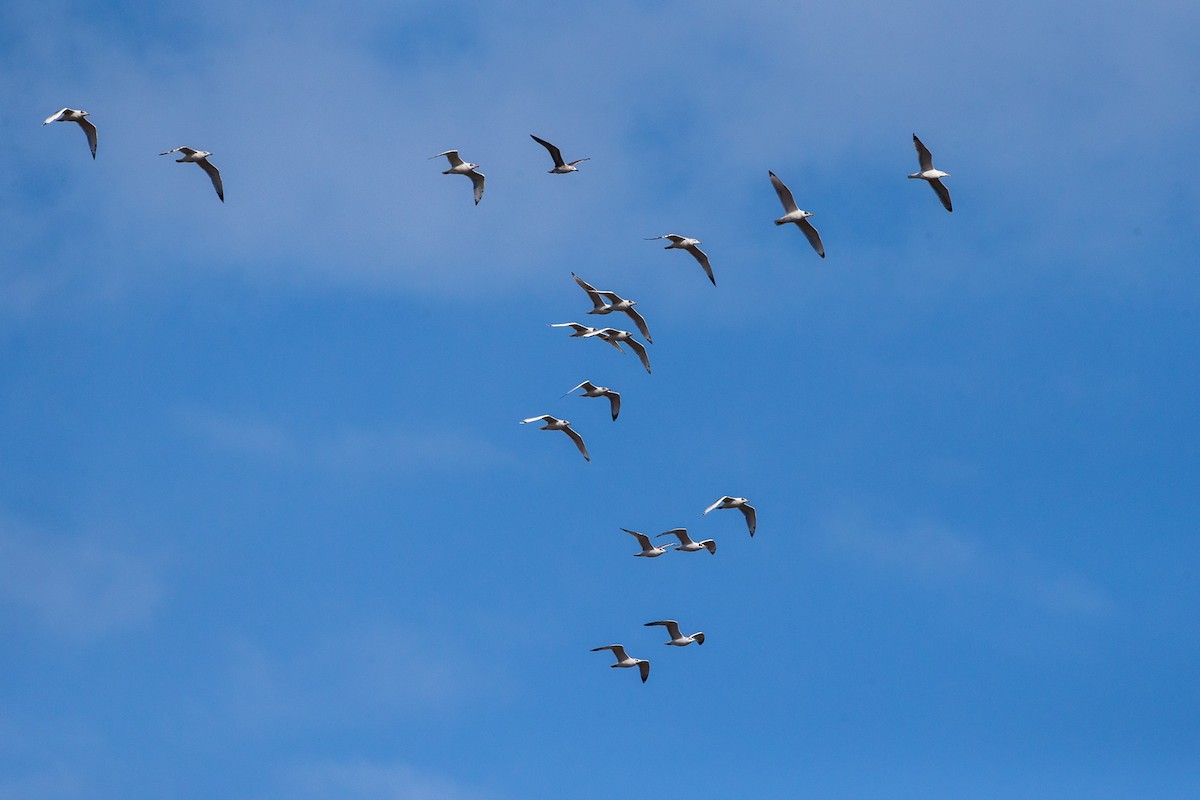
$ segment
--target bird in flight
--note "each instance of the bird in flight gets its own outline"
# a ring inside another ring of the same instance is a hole
[[[564,162],[561,152],[558,147],[536,136],[531,134],[531,138],[543,146],[547,149],[555,164],[554,168],[548,171],[549,174],[566,174],[572,172],[578,172],[576,164],[589,160],[590,158],[579,159],[571,162]]]
[[[790,190],[774,173],[769,171],[770,178],[786,214],[773,222],[778,226],[790,223],[795,223],[805,235],[813,248],[821,257],[825,259],[825,251],[818,232],[807,219],[814,214],[798,208]]]
[[[681,632],[677,621],[673,620],[662,620],[646,623],[645,627],[656,626],[661,626],[666,627],[671,640],[663,644],[684,647],[694,642],[699,645],[703,645],[706,635],[702,632],[697,632],[689,636],[684,636]]]
[[[648,536],[639,532],[627,529],[621,528],[621,530],[635,537],[638,541],[642,548],[642,552],[634,554],[637,557],[655,558],[667,552],[673,546],[669,544],[662,546],[653,545]]]
[[[614,292],[597,290],[577,275],[572,273],[574,279],[580,287],[584,289],[593,303],[594,307],[588,314],[606,315],[615,312],[625,313],[637,326],[640,332],[647,338],[648,342],[653,343],[645,320],[640,313],[635,310],[636,301],[628,300],[622,298]]]
[[[572,440],[586,461],[590,462],[590,457],[582,437],[576,431],[570,427],[571,423],[569,421],[556,418],[550,415],[541,415],[536,417],[524,419],[520,424],[525,424],[537,422],[543,422],[547,423],[539,430],[561,430]]]
[[[592,332],[583,334],[582,338],[597,337],[615,346],[620,350],[620,343],[627,344],[638,356],[647,373],[652,373],[647,352],[644,346],[634,338],[630,332],[611,328],[603,328]]]
[[[448,150],[431,157],[430,160],[444,156],[448,159],[451,168],[442,172],[442,174],[456,174],[468,176],[472,182],[474,191],[474,203],[478,205],[484,193],[485,183],[485,175],[477,171],[479,165],[463,161],[459,156],[457,150]]]
[[[710,281],[715,287],[715,280],[709,260],[707,255],[696,246],[703,243],[699,240],[672,233],[660,236],[647,238],[648,241],[663,239],[669,239],[671,243],[663,249],[680,249],[685,250],[691,254],[703,268]]]
[[[703,513],[705,515],[716,509],[737,509],[744,515],[749,531],[751,537],[753,537],[756,529],[756,511],[748,502],[747,498],[740,498],[728,496],[724,496],[705,509]]]
[[[611,668],[631,668],[636,666],[639,670],[642,682],[646,683],[650,670],[650,661],[629,657],[622,644],[615,644],[596,648],[592,648],[592,652],[596,652],[606,650],[611,650],[616,659],[616,663],[610,665]]]
[[[948,188],[941,182],[940,178],[949,177],[949,173],[933,168],[931,153],[914,133],[913,140],[918,156],[920,168],[919,172],[908,175],[909,179],[921,179],[927,181],[933,189],[948,212],[952,212],[952,205]]]
[[[177,147],[159,154],[164,155],[179,152],[183,157],[176,159],[176,163],[195,163],[203,169],[209,176],[213,186],[220,200],[224,201],[222,180],[218,169],[206,159],[213,154],[206,151],[199,151],[189,147]]]
[[[678,538],[679,544],[676,549],[683,552],[694,552],[707,549],[710,554],[715,554],[716,548],[715,540],[711,539],[704,540],[700,542],[696,542],[691,539],[686,529],[682,528],[676,528],[657,535],[656,538],[664,536],[674,535]]]
[[[96,159],[97,143],[97,130],[93,123],[85,118],[91,115],[87,111],[64,108],[44,120],[43,126],[54,122],[72,122],[77,123],[86,135],[93,159]]]
[[[614,422],[617,418],[620,410],[621,401],[621,397],[619,393],[606,387],[596,385],[587,380],[584,380],[561,397],[566,397],[578,389],[583,389],[585,393],[579,396],[592,398],[599,397],[606,397],[610,402],[611,415]]]

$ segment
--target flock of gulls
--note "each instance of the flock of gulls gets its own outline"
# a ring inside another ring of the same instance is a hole
[[[646,319],[635,308],[637,303],[609,290],[599,290],[572,272],[573,279],[592,303],[589,315],[625,314],[648,344],[653,342]],[[657,545],[646,533],[620,528],[636,539],[641,549],[634,556],[654,559],[672,550],[689,553],[705,551],[714,556],[717,548],[715,539],[693,540],[685,528],[675,528],[656,535],[652,538],[674,537],[677,541]],[[600,340],[624,353],[623,345],[634,352],[649,375],[651,367],[647,349],[630,331],[609,327],[596,328],[575,321],[549,324],[552,328],[571,329],[570,337]],[[793,222],[822,259],[826,253],[819,233],[809,220],[813,213],[799,208],[789,187],[770,170],[768,175],[785,213],[773,221],[778,227]],[[924,180],[931,186],[947,212],[953,211],[948,188],[940,181],[950,174],[934,168],[931,153],[914,133],[913,140],[921,169],[907,178]],[[429,158],[447,158],[450,167],[441,174],[467,176],[472,183],[474,202],[478,206],[485,192],[485,177],[479,165],[464,161],[454,148]],[[211,152],[180,146],[159,154],[180,154],[177,163],[196,163],[209,177],[220,202],[225,202],[220,170],[208,160]],[[716,282],[708,255],[698,247],[701,240],[670,232],[647,240],[669,240],[666,249],[685,250],[694,258],[714,287]],[[63,108],[44,120],[43,125],[58,122],[76,123],[84,131],[93,160],[97,155],[98,133],[86,110]],[[541,423],[540,430],[562,431],[572,442],[586,462],[592,461],[583,438],[568,421],[546,413],[521,420],[520,424]],[[621,393],[584,379],[561,397],[583,390],[580,397],[608,399],[612,421],[616,422],[621,409]],[[702,515],[722,509],[737,510],[743,515],[750,537],[756,535],[756,509],[743,497],[723,496],[705,508]],[[615,659],[612,668],[637,668],[644,684],[650,673],[650,660],[631,657],[621,643],[593,648],[593,652],[610,651]],[[669,640],[663,644],[676,647],[705,644],[703,631],[684,636],[676,620],[658,620],[644,623],[645,627],[665,627]],[[565,161],[558,146],[531,134],[532,139],[547,150],[554,164],[549,174],[567,174],[580,171],[577,166],[590,158]]]

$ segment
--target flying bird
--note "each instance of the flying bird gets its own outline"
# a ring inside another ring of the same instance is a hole
[[[952,212],[952,205],[950,195],[946,186],[941,182],[940,178],[949,177],[950,174],[933,168],[931,152],[927,149],[914,132],[913,140],[919,159],[920,171],[907,176],[911,179],[922,179],[928,182],[933,189],[948,212]]]
[[[218,169],[206,159],[213,154],[206,151],[199,151],[189,147],[177,147],[159,154],[164,155],[178,152],[183,154],[183,157],[176,159],[176,163],[196,163],[208,174],[220,200],[224,202],[222,180]]]
[[[753,537],[756,529],[756,512],[754,507],[750,506],[746,498],[739,498],[728,496],[724,496],[708,507],[703,513],[705,515],[716,509],[736,509],[741,511],[745,518],[749,531],[751,537]]]
[[[44,120],[43,126],[54,122],[76,122],[86,135],[93,159],[96,159],[97,143],[97,129],[86,117],[90,116],[89,112],[82,110],[76,110],[64,108]]]
[[[583,334],[582,338],[598,337],[620,349],[619,343],[627,344],[638,356],[647,373],[652,373],[646,349],[640,342],[636,340],[630,332],[611,328],[604,328],[592,332]]]
[[[642,548],[642,552],[634,554],[637,557],[655,558],[667,552],[673,545],[656,546],[652,544],[648,536],[639,532],[621,528],[621,530],[635,537],[638,541]]]
[[[647,627],[654,626],[661,626],[666,627],[671,640],[663,644],[684,647],[694,642],[699,645],[703,645],[706,635],[702,632],[697,632],[689,636],[682,635],[677,621],[673,620],[662,620],[643,624]]]
[[[578,171],[576,164],[589,160],[590,158],[579,159],[568,163],[564,162],[559,148],[551,143],[531,134],[531,138],[546,148],[551,156],[555,164],[554,168],[548,171],[549,174],[564,174]]]
[[[773,172],[769,171],[769,175],[776,192],[785,211],[785,215],[774,221],[777,226],[789,223],[795,223],[805,235],[813,248],[821,257],[825,259],[825,252],[818,232],[806,218],[814,215],[812,213],[798,209],[792,194],[788,188]]]
[[[584,394],[579,396],[592,398],[601,397],[606,397],[610,402],[611,415],[614,422],[617,418],[619,413],[621,402],[621,398],[619,393],[606,387],[595,385],[586,379],[561,397],[565,397],[571,394],[576,390],[583,388]]]
[[[572,440],[586,461],[590,462],[590,457],[582,438],[571,426],[569,421],[556,418],[550,415],[541,415],[536,417],[524,419],[520,424],[525,424],[537,422],[543,422],[547,423],[539,430],[561,430]]]
[[[675,234],[667,234],[660,236],[647,238],[648,241],[663,239],[667,239],[672,242],[663,249],[680,249],[688,251],[701,265],[711,282],[715,287],[715,280],[708,257],[708,256],[696,246],[702,241]]]
[[[479,165],[465,162],[459,157],[457,150],[449,150],[430,157],[430,160],[444,156],[448,158],[451,169],[442,171],[442,174],[453,174],[464,175],[470,178],[474,189],[474,203],[478,205],[484,193],[485,183],[485,175],[477,171]]]
[[[566,322],[564,323],[552,323],[547,325],[550,327],[568,327],[575,331],[571,334],[571,338],[592,338],[599,334],[602,329],[595,328],[575,322]],[[624,351],[617,342],[606,339],[601,340],[606,341],[619,351],[623,353]]]
[[[630,668],[636,666],[639,670],[642,682],[646,683],[650,670],[650,661],[639,659],[628,656],[622,644],[616,644],[591,649],[595,652],[606,650],[611,650],[616,658],[616,663],[610,665],[611,668]]]
[[[593,303],[594,307],[587,314],[606,315],[615,312],[625,313],[637,326],[640,332],[647,338],[648,342],[653,343],[645,320],[640,313],[635,310],[636,301],[628,300],[622,298],[614,292],[597,290],[574,273],[571,274],[579,286],[586,292]]]
[[[711,539],[704,540],[700,542],[696,542],[691,539],[686,529],[682,528],[676,528],[657,535],[656,538],[672,535],[676,536],[679,540],[679,544],[676,549],[683,552],[694,552],[707,549],[710,554],[715,554],[716,548],[715,540]]]

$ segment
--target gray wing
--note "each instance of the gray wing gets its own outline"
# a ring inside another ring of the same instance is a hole
[[[92,156],[95,160],[97,148],[97,129],[90,121],[85,118],[77,121],[80,126],[84,131],[87,138]]]
[[[571,274],[577,284],[588,294],[589,298],[593,303],[595,308],[601,308],[605,305],[600,298],[601,293],[574,273]]]
[[[756,529],[756,510],[748,504],[743,504],[740,509],[745,517],[751,538],[753,537]]]
[[[637,539],[643,550],[647,550],[653,547],[648,536],[639,532],[621,528],[621,530],[633,536]]]
[[[928,181],[938,196],[942,204],[948,212],[952,212],[952,205],[950,195],[947,187],[937,178]]]
[[[662,536],[673,535],[677,537],[681,546],[686,545],[692,541],[685,528],[677,528],[659,534],[660,538]]]
[[[648,374],[652,373],[647,353],[645,348],[641,343],[634,339],[630,338],[625,341],[637,354]]]
[[[778,197],[786,213],[791,213],[797,211],[798,209],[790,190],[773,172],[769,171],[769,175]]]
[[[650,662],[647,660],[643,660],[638,663],[638,667],[642,682],[644,683],[647,681],[650,671]]]
[[[723,497],[711,504],[703,513],[705,515],[715,509],[719,507],[726,501],[732,499],[731,497],[727,496],[723,496]]]
[[[681,638],[678,622],[674,620],[661,620],[643,624],[647,627],[654,626],[662,626],[666,628],[672,639]]]
[[[707,255],[694,244],[684,248],[693,255],[703,268],[713,285],[715,286],[715,279]]]
[[[463,160],[459,156],[457,150],[448,150],[433,156],[431,159],[442,157],[447,157],[451,168],[457,167],[463,164]]]
[[[825,258],[825,251],[818,232],[805,217],[797,223],[813,248],[822,258]]]
[[[914,133],[913,140],[918,156],[921,171],[933,170],[932,161],[932,157],[930,152]]]
[[[66,108],[62,108],[57,112],[44,120],[43,125],[46,125],[59,120],[70,109]]]
[[[546,420],[556,419],[550,415],[541,415],[531,418],[524,419],[518,424],[527,424],[533,422],[538,422]]]
[[[165,155],[180,152],[185,155],[191,155],[199,151],[197,151],[189,147],[180,146],[161,153],[158,155]]]
[[[582,437],[569,426],[562,429],[564,433],[572,439],[580,453],[582,454],[586,461],[590,462],[590,457],[588,453]]]
[[[641,333],[647,338],[648,342],[653,343],[647,324],[641,314],[635,308],[629,308],[624,312],[635,324]]]
[[[573,166],[579,163],[582,163],[586,161],[591,160],[589,156],[588,158],[584,158],[573,161],[568,163],[567,166]]]
[[[205,158],[196,162],[209,176],[220,200],[224,201],[222,180],[218,169]]]
[[[570,395],[575,391],[581,388],[586,388],[593,385],[589,381],[585,380],[579,384],[574,387],[566,393],[560,397],[560,399],[564,398]]]
[[[473,170],[467,173],[473,184],[474,192],[474,203],[478,205],[484,193],[485,183],[485,175]]]
[[[619,414],[621,402],[620,393],[610,390],[604,395],[609,399],[611,410],[612,418],[615,422]]]
[[[595,652],[607,650],[612,651],[618,662],[626,660],[628,656],[622,644],[615,644],[591,649]]]
[[[565,165],[559,148],[552,144],[536,136],[531,134],[531,138],[546,148],[549,152],[554,162],[556,167],[561,167]]]

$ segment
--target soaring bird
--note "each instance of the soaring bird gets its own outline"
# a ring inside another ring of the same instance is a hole
[[[550,327],[555,327],[559,328],[568,327],[575,331],[571,334],[571,338],[592,338],[598,335],[602,329],[595,328],[575,322],[566,322],[564,323],[552,323],[547,325]],[[602,338],[601,340],[606,341],[620,352],[625,352],[617,342]]]
[[[616,644],[591,649],[595,652],[606,650],[612,651],[616,659],[616,663],[609,665],[613,668],[630,668],[636,666],[639,670],[642,682],[646,683],[650,670],[650,661],[639,659],[628,656],[622,644]]]
[[[590,462],[590,457],[582,437],[571,427],[569,421],[556,418],[550,415],[541,415],[536,417],[524,419],[520,424],[525,424],[537,422],[543,422],[547,423],[539,430],[561,430],[572,440],[586,461]]]
[[[617,418],[620,410],[621,401],[621,397],[619,393],[606,387],[595,385],[586,379],[561,397],[566,397],[578,389],[584,389],[584,394],[580,397],[606,397],[610,402],[611,415],[614,422]]]
[[[220,200],[224,202],[222,180],[218,169],[206,159],[213,154],[206,151],[199,151],[189,147],[180,146],[159,154],[164,155],[178,152],[184,156],[175,160],[179,163],[195,163],[199,166],[208,174]]]
[[[64,108],[44,120],[43,126],[54,122],[76,122],[86,135],[92,156],[95,160],[97,148],[97,129],[86,117],[90,116],[88,111]]]
[[[679,544],[676,549],[683,552],[694,552],[707,549],[710,554],[715,554],[716,548],[715,540],[711,539],[704,540],[700,542],[696,542],[691,539],[686,529],[682,528],[676,528],[657,535],[656,538],[672,535],[676,536],[679,540]]]
[[[558,147],[536,136],[531,134],[531,138],[546,148],[551,156],[555,164],[554,168],[548,171],[549,174],[564,174],[578,171],[576,164],[589,160],[590,158],[579,159],[568,163],[563,160],[561,153]]]
[[[724,496],[705,509],[703,513],[705,515],[715,509],[737,509],[744,515],[749,531],[751,537],[753,537],[756,529],[756,511],[748,502],[747,498],[740,498],[728,496]]]
[[[660,236],[647,238],[648,241],[663,239],[667,239],[672,242],[663,249],[680,249],[688,251],[698,262],[704,270],[711,282],[715,287],[715,280],[708,257],[705,253],[696,246],[703,243],[699,240],[672,233]]]
[[[612,344],[620,349],[619,344],[623,343],[628,345],[637,354],[647,373],[652,373],[647,352],[644,346],[634,338],[630,332],[611,328],[603,328],[594,332],[583,334],[583,338],[597,337]]]
[[[769,171],[769,175],[776,192],[785,211],[785,215],[774,221],[777,226],[789,223],[795,223],[805,235],[813,248],[821,257],[825,258],[825,252],[818,232],[806,218],[814,215],[810,212],[798,209],[792,194],[788,188],[774,173]]]
[[[697,632],[689,636],[682,635],[677,621],[673,620],[662,620],[646,623],[643,625],[647,627],[654,626],[661,626],[666,627],[671,640],[663,644],[678,646],[686,646],[694,642],[702,646],[706,638],[704,632]]]
[[[941,182],[940,178],[949,177],[949,173],[933,168],[931,153],[914,133],[913,140],[919,159],[920,171],[909,175],[909,179],[922,179],[928,182],[933,189],[948,212],[952,212],[952,203],[947,187]]]
[[[574,280],[588,295],[594,306],[587,314],[606,315],[615,312],[625,313],[637,326],[640,332],[647,338],[648,342],[653,343],[645,320],[639,312],[634,309],[638,302],[622,298],[614,292],[609,291],[597,290],[577,275],[572,273]]]
[[[466,162],[459,157],[457,150],[449,150],[430,157],[430,160],[444,156],[448,158],[451,169],[442,171],[442,174],[456,174],[468,176],[472,182],[474,190],[474,203],[478,205],[484,193],[485,183],[485,175],[477,171],[479,165]]]
[[[621,530],[635,537],[638,541],[642,548],[641,552],[634,554],[637,557],[655,558],[667,552],[673,545],[656,546],[652,544],[648,536],[639,532],[627,529],[621,528]]]

